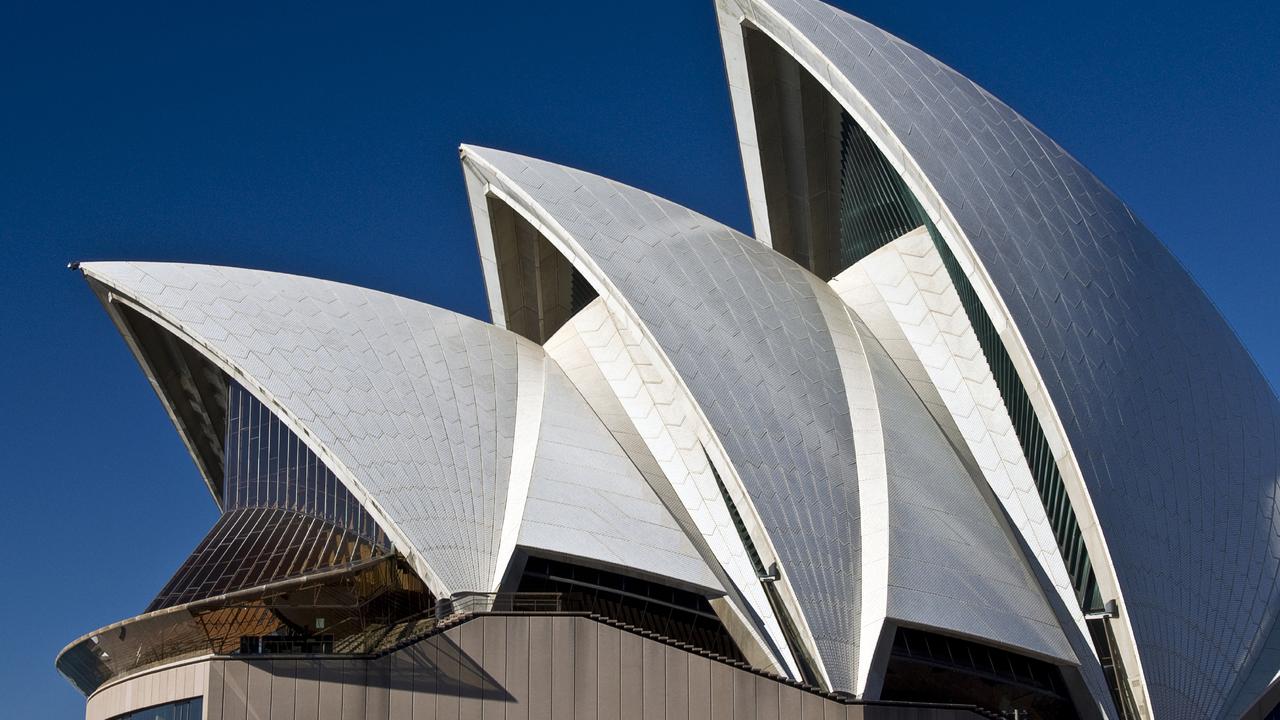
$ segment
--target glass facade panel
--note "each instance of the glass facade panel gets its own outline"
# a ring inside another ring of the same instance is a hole
[[[113,679],[144,669],[203,655],[262,654],[296,652],[354,655],[379,654],[411,642],[433,627],[435,599],[413,569],[397,555],[298,577],[232,597],[220,595],[137,617],[88,636],[66,649],[58,658],[57,667],[86,697]]]
[[[200,720],[203,716],[203,698],[192,698],[155,706],[116,716],[110,720]]]
[[[223,485],[224,511],[252,508],[268,508],[292,511],[327,521],[379,547],[389,544],[383,532],[332,471],[272,412],[239,384],[231,381],[229,390],[225,449],[225,475]]]
[[[731,519],[752,564],[757,576],[763,576],[767,573],[757,549],[747,530],[736,504],[732,499],[718,472],[704,448],[704,453],[722,498],[728,509]]]
[[[391,545],[382,530],[327,466],[262,403],[235,381],[229,381],[224,449],[223,515],[148,607],[149,612],[391,554]]]
[[[880,700],[889,700],[972,704],[998,711],[1008,717],[1035,718],[1042,720],[1073,720],[1078,717],[1059,667],[1050,663],[972,641],[914,628],[898,627],[894,639]]]
[[[328,521],[298,512],[271,508],[244,508],[229,511],[224,514],[147,608],[148,612],[264,585],[281,580],[386,556],[388,550]]]
[[[1099,617],[1086,620],[1109,689],[1116,701],[1122,720],[1137,720],[1142,717],[1137,708],[1116,644],[1115,634],[1111,626],[1111,619],[1106,617]]]
[[[598,292],[577,269],[573,268],[571,272],[571,314],[575,315],[598,297]]]
[[[867,134],[844,113],[842,117],[840,155],[840,214],[839,219],[840,263],[837,272],[846,268],[872,252],[921,225],[920,214],[912,203],[903,200],[909,194],[898,175]]]

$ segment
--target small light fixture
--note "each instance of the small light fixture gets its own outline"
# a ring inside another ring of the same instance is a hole
[[[780,570],[777,562],[773,562],[769,567],[765,575],[763,575],[758,578],[762,583],[772,583],[780,580],[781,576]]]
[[[1113,599],[1105,602],[1102,610],[1088,613],[1085,613],[1084,618],[1087,620],[1097,620],[1113,618],[1118,616],[1118,602]]]

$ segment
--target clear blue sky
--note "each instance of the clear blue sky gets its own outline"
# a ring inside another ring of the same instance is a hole
[[[188,456],[135,363],[81,279],[63,266],[77,259],[157,259],[240,265],[330,278],[394,292],[481,317],[487,314],[456,148],[462,141],[504,148],[591,170],[643,187],[749,232],[749,220],[711,0],[501,2],[298,3],[279,9],[222,3],[181,10],[168,3],[98,3],[80,8],[57,0],[10,0],[0,7],[0,244],[6,276],[0,366],[8,383],[0,421],[4,518],[0,586],[0,712],[10,717],[80,717],[83,701],[52,667],[59,648],[84,632],[139,612],[212,523],[215,511]],[[1079,0],[1050,9],[1028,2],[954,3],[840,0],[840,4],[925,49],[994,92],[1064,145],[1129,203],[1187,266],[1235,327],[1273,384],[1280,385],[1277,216],[1280,206],[1280,4],[1260,0],[1225,4]]]

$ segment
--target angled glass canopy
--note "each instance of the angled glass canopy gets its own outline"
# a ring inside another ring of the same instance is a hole
[[[150,612],[392,554],[392,548],[383,531],[335,475],[275,414],[236,381],[228,381],[222,488],[223,515],[147,608]]]

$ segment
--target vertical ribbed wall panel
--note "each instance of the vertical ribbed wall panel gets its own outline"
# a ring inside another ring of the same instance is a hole
[[[463,720],[467,718],[597,720],[652,718],[658,720],[888,720],[979,720],[980,716],[967,711],[846,705],[765,676],[582,616],[488,616],[474,619],[390,655],[372,660],[260,658],[249,661],[213,660],[192,665],[207,677],[206,720],[318,720],[322,718],[357,717],[367,720]],[[140,693],[150,681],[144,676],[130,680]]]

